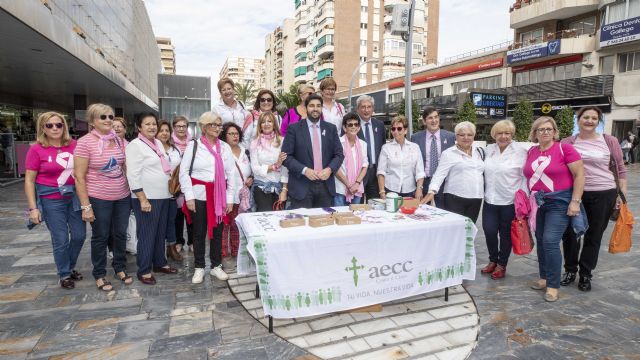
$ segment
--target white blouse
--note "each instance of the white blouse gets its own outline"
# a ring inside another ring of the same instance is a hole
[[[193,163],[192,174],[190,178],[189,173],[193,152],[194,141],[190,141],[186,148],[181,162],[179,179],[180,178],[181,189],[185,196],[186,201],[195,199],[203,201],[206,201],[206,193],[204,185],[192,185],[191,178],[192,177],[205,182],[213,182],[215,178],[215,158],[201,141],[197,140],[197,147],[195,159]],[[221,141],[221,157],[223,161],[225,176],[227,180],[231,178],[235,169],[233,154],[229,145]],[[226,201],[228,204],[233,202],[235,190],[232,182],[227,181]],[[215,143],[213,147],[215,152]]]
[[[362,163],[358,164],[356,163],[357,159],[356,147],[354,146],[349,149],[351,149],[350,153],[353,163],[356,164],[356,176],[358,175],[363,167],[368,167],[367,148],[366,142],[360,139],[356,139],[360,142],[361,149]],[[346,185],[336,177],[335,179],[336,187],[336,193],[338,194],[345,195],[346,189]],[[347,177],[346,163],[344,160],[339,170]],[[349,141],[348,140],[345,134],[340,139],[342,145]],[[350,155],[346,153],[344,153],[345,157]]]
[[[182,159],[182,155],[175,145],[169,148],[169,150],[165,151],[165,153],[170,163],[172,172],[175,170],[178,165],[180,165]]]
[[[172,197],[168,188],[168,182],[171,175],[164,173],[158,154],[149,146],[137,138],[129,143],[125,148],[127,180],[132,191],[132,198],[137,198],[133,190],[142,190],[148,199],[167,199]],[[154,139],[158,148],[163,149],[162,143],[158,140]]]
[[[394,140],[384,145],[383,145],[378,161],[377,175],[385,175],[385,187],[392,191],[400,193],[406,193],[416,191],[416,181],[425,177],[424,166],[420,149],[418,145],[405,139],[403,147]]]
[[[254,175],[254,179],[264,182],[271,182],[276,183],[280,182],[284,183],[288,183],[288,169],[282,165],[278,171],[268,171],[269,167],[278,161],[278,158],[281,152],[282,138],[278,147],[261,148],[254,145],[258,140],[254,138],[251,148],[250,153],[251,169]],[[278,131],[275,128],[274,131]]]
[[[245,181],[252,174],[251,165],[245,149],[244,147],[240,145],[240,154],[238,158],[234,155],[232,150],[235,163],[233,166],[233,170],[232,175],[229,182],[233,183],[234,191],[235,189],[233,203],[238,204],[240,203],[239,194],[244,184],[242,178],[239,173],[238,168],[242,171],[242,175]],[[235,164],[239,166],[237,168]]]
[[[480,155],[480,150],[473,145],[471,157],[461,150],[460,151],[456,145],[443,151],[435,173],[432,178],[429,187],[429,192],[437,192],[440,188],[442,184],[446,180],[444,192],[468,199],[482,199],[484,195],[484,179],[483,174],[485,165]]]
[[[229,107],[222,100],[213,107],[213,111],[217,113],[221,117],[223,124],[228,122],[232,122],[236,124],[242,128],[244,124],[246,118],[249,113],[249,111],[244,108],[240,101],[236,101],[235,107]]]
[[[336,126],[338,134],[340,134],[342,130],[342,120],[345,114],[344,107],[340,104],[334,100],[332,108],[328,108],[323,105],[322,112],[323,120],[328,122]]]
[[[514,203],[515,192],[520,189],[527,191],[526,180],[523,174],[523,168],[526,161],[527,154],[527,150],[515,142],[511,142],[501,154],[498,144],[491,144],[487,146],[486,153],[484,173],[485,183],[485,192],[484,197],[486,202],[493,205],[509,205]]]

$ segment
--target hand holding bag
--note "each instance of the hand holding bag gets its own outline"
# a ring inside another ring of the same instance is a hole
[[[517,255],[526,255],[532,252],[534,244],[530,231],[527,219],[526,218],[520,219],[517,218],[512,221],[511,226],[511,237],[513,253]]]

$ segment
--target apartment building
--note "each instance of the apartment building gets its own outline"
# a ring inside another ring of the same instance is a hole
[[[293,69],[294,63],[294,52],[296,44],[294,42],[294,31],[295,19],[285,19],[280,27],[279,25],[273,32],[266,35],[265,40],[265,52],[264,79],[263,83],[265,88],[271,89],[275,94],[281,94],[288,91],[289,87],[295,82]]]
[[[284,67],[284,73],[293,72],[293,82],[302,82],[317,85],[323,78],[331,76],[338,82],[338,90],[347,89],[354,71],[361,63],[374,59],[378,60],[360,67],[354,86],[362,86],[404,74],[405,50],[406,43],[397,35],[391,35],[391,24],[393,5],[407,3],[407,0],[295,0],[295,10],[293,22],[293,52],[283,52],[284,58],[293,58],[293,67]],[[439,0],[417,0],[415,8],[412,68],[436,62],[438,47],[438,34]],[[268,35],[265,48],[268,57],[273,48],[273,43]],[[286,25],[283,25],[283,39],[286,34]]]
[[[161,72],[164,74],[168,74],[175,75],[176,73],[175,46],[173,46],[170,38],[166,37],[156,37],[156,41],[158,45],[160,52],[163,71]]]
[[[264,87],[263,81],[264,63],[264,59],[245,57],[234,56],[232,57],[228,57],[219,73],[220,78],[227,77],[231,79],[236,83],[254,83],[255,88],[259,89]]]

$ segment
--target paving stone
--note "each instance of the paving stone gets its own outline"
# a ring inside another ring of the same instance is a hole
[[[441,352],[435,354],[438,360],[457,360],[462,359],[474,348],[470,345],[463,346]]]
[[[207,312],[192,313],[184,315],[176,316],[172,317],[169,332],[171,337],[197,333],[213,330],[213,323],[212,312],[207,311]]]
[[[41,337],[41,334],[38,335],[23,337],[4,339],[0,340],[0,357],[4,358],[15,357],[22,357],[22,358],[26,357],[27,353],[31,351],[37,343]]]
[[[118,344],[107,347],[106,348],[94,349],[86,351],[53,356],[48,359],[50,360],[78,360],[82,359],[101,360],[108,360],[115,359],[130,360],[145,359],[148,357],[149,349],[152,340],[148,340],[144,341],[140,341]]]
[[[206,349],[212,347],[217,346],[221,341],[221,336],[219,331],[206,331],[208,332],[195,333],[187,335],[164,338],[154,341],[150,349],[150,357],[157,356],[165,356],[165,360],[170,355],[172,359],[177,354],[192,351],[203,351],[206,355]]]
[[[398,346],[393,347],[385,348],[380,350],[369,352],[369,353],[352,357],[351,360],[360,360],[383,359],[388,360],[404,359],[410,357],[402,348]]]
[[[12,273],[8,273],[0,274],[0,286],[6,286],[14,284],[18,279],[24,275],[24,273],[22,272],[16,272]]]
[[[354,351],[347,342],[340,342],[335,344],[329,345],[310,348],[309,351],[313,354],[321,358],[325,359],[341,357],[345,357],[355,352]]]
[[[349,314],[340,314],[336,316],[332,316],[317,320],[311,321],[309,322],[309,326],[315,331],[349,324],[355,321]]]
[[[397,326],[394,322],[387,318],[375,320],[373,321],[369,321],[352,324],[349,326],[353,332],[357,335],[364,335],[384,330],[396,328]]]
[[[451,327],[444,321],[441,320],[432,322],[415,326],[410,326],[405,329],[416,337],[423,337],[441,333],[451,330]]]
[[[364,337],[365,341],[373,348],[377,348],[389,345],[403,342],[412,340],[414,337],[410,332],[404,329],[395,329],[391,331]]]
[[[286,339],[298,336],[312,332],[312,330],[308,323],[296,323],[290,325],[274,328],[274,332],[278,335]]]
[[[250,339],[250,335],[252,327],[257,325],[253,324],[246,324],[238,326],[228,327],[221,328],[222,342],[226,344],[237,341],[240,341]]]
[[[83,351],[87,349],[98,348],[105,348],[110,346],[116,332],[116,326],[106,326],[93,328],[76,330],[51,331],[42,336],[42,337],[34,348],[32,353],[30,353],[29,358],[40,358]]]
[[[150,320],[147,319],[139,321],[128,321],[119,323],[117,329],[113,344],[127,343],[128,342],[142,340],[149,338],[156,339],[169,335],[169,319],[158,319]]]
[[[13,256],[21,257],[26,255],[32,251],[35,247],[34,246],[31,246],[27,247],[18,247],[4,248],[0,248],[0,257],[4,257]]]
[[[416,357],[423,354],[434,352],[447,348],[451,346],[442,336],[438,335],[434,336],[430,336],[430,337],[418,340],[414,340],[399,345],[406,353],[413,357]],[[462,360],[465,357],[461,357]]]
[[[339,327],[341,328],[332,329],[327,331],[317,332],[307,335],[302,336],[310,346],[314,346],[335,341],[342,340],[342,339],[355,336],[355,335],[349,328],[345,327]]]
[[[271,334],[261,338],[262,343],[267,353],[268,360],[285,360],[298,359],[303,360],[302,358],[309,355],[306,351],[294,346],[288,342],[283,340],[277,336]],[[314,360],[309,358],[308,360]]]
[[[28,286],[30,287],[13,288],[9,288],[0,290],[0,304],[3,303],[13,302],[20,301],[31,301],[36,299],[45,288],[45,286]]]
[[[36,265],[55,264],[52,254],[48,254],[46,255],[28,255],[23,257],[12,265],[12,267],[20,267]]]
[[[417,312],[412,314],[394,316],[390,318],[395,324],[401,327],[404,326],[434,320],[435,318],[427,312]]]

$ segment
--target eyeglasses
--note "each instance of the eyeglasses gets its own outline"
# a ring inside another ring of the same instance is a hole
[[[358,123],[349,123],[345,125],[348,128],[353,128],[358,127],[361,125]]]
[[[58,129],[64,128],[62,123],[48,123],[44,125],[47,129],[51,129],[55,126]]]
[[[174,128],[177,129],[185,129],[188,127],[185,125],[175,125]]]
[[[334,88],[326,88],[323,90],[330,92],[334,92],[337,90]]]
[[[234,137],[239,136],[239,133],[227,133],[228,136],[232,136]]]
[[[391,131],[393,132],[400,131],[404,130],[404,127],[391,127]]]
[[[102,120],[106,120],[108,118],[109,120],[113,120],[114,119],[114,115],[100,115],[100,119]]]
[[[205,125],[206,127],[217,128],[222,128],[223,126],[222,124],[216,123],[210,123]]]
[[[463,137],[473,137],[476,135],[474,134],[469,134],[461,133],[457,133],[459,134],[455,134],[456,136]]]
[[[309,96],[315,93],[313,92],[306,92],[302,93],[302,95],[306,95]]]
[[[269,97],[267,98],[260,98],[260,102],[262,103],[266,102],[270,103],[273,102],[273,99]]]
[[[550,128],[538,128],[536,131],[539,133],[550,133],[554,131],[556,129]]]

